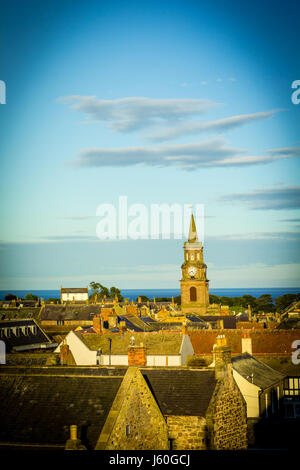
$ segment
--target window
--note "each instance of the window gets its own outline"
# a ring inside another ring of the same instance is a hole
[[[289,396],[300,395],[300,378],[298,377],[289,377],[285,379],[284,384],[284,394],[285,396]]]
[[[191,287],[190,290],[190,301],[196,301],[197,299],[197,294],[196,289],[195,287]]]
[[[126,436],[128,437],[130,434],[131,430],[130,429],[130,425],[126,425]]]

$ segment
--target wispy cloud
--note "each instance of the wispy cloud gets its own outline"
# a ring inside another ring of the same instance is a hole
[[[88,96],[74,95],[72,96],[59,98],[58,101],[71,105],[71,109],[85,114],[89,121],[107,122],[115,130],[122,132],[135,131],[155,124],[168,123],[185,118],[205,113],[210,109],[215,107],[219,104],[207,99],[155,99],[143,97],[130,97],[112,100],[105,100],[99,99],[94,96]]]
[[[216,120],[208,122],[185,122],[175,126],[165,129],[158,133],[148,136],[149,139],[153,141],[164,141],[188,135],[200,134],[204,132],[225,132],[249,123],[265,119],[274,115],[279,110],[273,110],[269,111],[255,113],[239,115]]]
[[[290,218],[288,219],[281,219],[280,221],[284,222],[299,223],[300,223],[300,218]]]
[[[233,202],[246,203],[250,209],[257,210],[270,210],[293,209],[298,209],[300,206],[300,186],[293,186],[289,187],[284,187],[279,189],[275,188],[270,188],[256,191],[249,193],[239,193],[222,196],[221,200],[232,203]]]
[[[291,157],[300,156],[300,147],[284,147],[286,148],[273,149],[268,151],[269,154],[275,156],[282,156]]]
[[[93,219],[97,216],[66,216],[64,217],[59,217],[60,219],[69,220],[76,220],[80,221],[85,220]]]
[[[96,241],[98,240],[96,236],[84,235],[47,235],[45,236],[40,236],[39,239],[42,240],[54,242],[60,242],[69,241],[67,242],[76,241]]]
[[[254,165],[268,163],[279,159],[292,158],[292,155],[280,155],[250,156],[248,149],[237,148],[229,146],[223,138],[215,138],[204,142],[187,144],[166,144],[158,146],[123,147],[119,148],[96,148],[86,149],[81,152],[79,158],[69,163],[70,165],[82,167],[117,167],[138,165],[149,166],[179,166],[184,169],[190,170],[203,167],[225,167]]]
[[[226,234],[214,236],[206,237],[208,239],[217,239],[226,241],[227,240],[270,240],[274,239],[281,240],[295,240],[300,241],[300,232],[294,231],[282,231],[280,232],[254,232],[246,233]]]

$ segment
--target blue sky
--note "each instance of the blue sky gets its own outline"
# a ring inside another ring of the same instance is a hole
[[[93,280],[125,288],[178,287],[182,257],[182,240],[102,242],[96,239],[96,209],[101,202],[117,204],[119,195],[127,195],[129,203],[205,204],[205,256],[211,287],[247,287],[300,286],[299,233],[299,163],[300,147],[299,126],[300,106],[291,102],[291,83],[300,77],[298,42],[299,7],[296,1],[212,2],[174,1],[170,2],[40,1],[1,2],[0,34],[1,39],[0,77],[6,84],[6,105],[0,105],[1,153],[1,289],[57,288],[61,285],[84,285]]]

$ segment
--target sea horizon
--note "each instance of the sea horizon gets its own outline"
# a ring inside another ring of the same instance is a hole
[[[273,300],[282,295],[289,294],[296,294],[300,293],[300,287],[265,287],[263,288],[214,288],[210,289],[210,294],[220,297],[224,296],[229,297],[239,297],[245,295],[251,295],[256,298],[264,294],[270,294]],[[180,295],[180,288],[166,288],[162,289],[158,288],[146,289],[120,289],[121,292],[124,298],[129,298],[130,301],[135,300],[139,296],[145,295],[151,299],[154,297],[176,297]],[[30,290],[26,289],[18,289],[14,290],[0,290],[0,300],[4,300],[6,295],[13,294],[23,299],[27,293],[30,293],[46,300],[51,297],[58,298],[60,297],[60,289],[37,289]]]

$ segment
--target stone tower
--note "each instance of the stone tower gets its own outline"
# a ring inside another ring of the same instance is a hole
[[[196,226],[193,214],[191,214],[190,226],[189,231],[188,241],[184,243],[184,262],[181,267],[182,271],[182,278],[180,282],[181,286],[181,309],[183,314],[196,313],[201,315],[205,315],[209,304],[209,281],[207,280],[206,273],[207,267],[203,259],[203,247],[202,243],[198,241]]]

